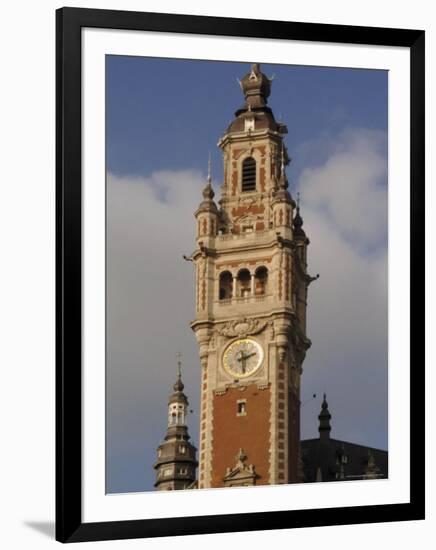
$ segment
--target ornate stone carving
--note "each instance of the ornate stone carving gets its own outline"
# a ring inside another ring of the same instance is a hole
[[[244,318],[237,319],[226,323],[221,327],[217,331],[220,335],[228,337],[244,337],[250,335],[254,335],[259,333],[267,326],[268,322],[260,319],[248,318],[244,317]]]
[[[237,486],[255,485],[258,477],[253,464],[246,464],[247,455],[241,447],[236,456],[236,465],[232,468],[228,467],[223,480],[226,487]]]

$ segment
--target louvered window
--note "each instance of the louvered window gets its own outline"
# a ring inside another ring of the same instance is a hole
[[[248,157],[243,161],[242,166],[242,192],[255,191],[256,189],[256,161],[252,157]]]

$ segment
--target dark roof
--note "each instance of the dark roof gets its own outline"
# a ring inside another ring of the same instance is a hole
[[[301,456],[305,482],[350,480],[388,477],[388,452],[383,450],[329,438],[325,439],[316,438],[301,441]]]

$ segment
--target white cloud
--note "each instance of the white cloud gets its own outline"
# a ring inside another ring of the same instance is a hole
[[[380,131],[361,129],[347,129],[335,143],[333,151],[322,165],[304,169],[301,175],[299,184],[305,204],[315,211],[335,230],[341,232],[342,238],[352,242],[354,246],[362,250],[372,248],[385,241],[387,226],[386,220],[387,204],[387,164],[385,151],[386,143],[386,134]]]
[[[386,445],[387,415],[387,190],[386,182],[387,161],[384,149],[384,135],[380,132],[356,129],[349,130],[340,136],[327,160],[320,166],[306,168],[301,174],[299,185],[303,199],[302,212],[306,230],[311,241],[309,249],[309,268],[312,273],[320,273],[320,279],[309,288],[308,311],[308,334],[314,345],[307,355],[303,380],[303,397],[326,389],[334,416],[332,436],[373,445]],[[316,437],[319,400],[303,410],[303,432]]]
[[[201,193],[206,181],[198,171],[158,171],[147,178],[108,176],[107,234],[108,390],[108,439],[110,450],[109,468],[115,488],[126,490],[150,486],[153,480],[152,465],[155,459],[155,449],[165,434],[167,399],[175,379],[175,352],[183,352],[183,375],[191,406],[195,412],[191,420],[191,433],[196,435],[198,421],[197,416],[199,361],[194,335],[188,325],[194,316],[194,277],[192,264],[184,261],[181,255],[191,253],[195,246],[195,220],[193,214],[202,198]]]

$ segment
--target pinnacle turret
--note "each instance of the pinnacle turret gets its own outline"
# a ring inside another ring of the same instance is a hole
[[[181,372],[181,354],[177,353],[177,378],[173,386],[174,392],[170,397],[168,403],[168,424],[164,441],[158,448],[157,453],[158,457],[155,466],[157,478],[155,485],[158,490],[171,490],[185,489],[191,487],[195,480],[195,473],[197,465],[196,456],[196,448],[189,442],[190,438],[187,425],[188,399],[183,392],[184,388]]]
[[[294,236],[297,237],[306,238],[306,236],[305,232],[303,228],[303,218],[301,217],[300,210],[300,196],[298,192],[297,197],[297,204],[296,213],[293,222],[294,232]]]
[[[323,401],[321,407],[321,411],[318,417],[320,422],[319,425],[320,439],[330,439],[331,424],[330,426],[331,415],[328,408],[328,404],[326,400],[326,394],[324,393],[323,397]]]

